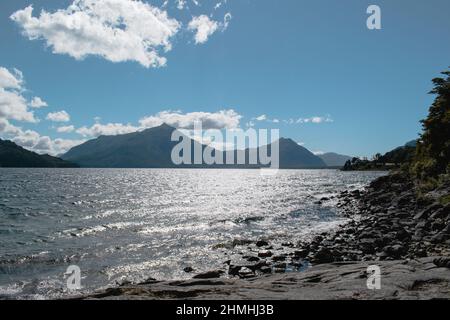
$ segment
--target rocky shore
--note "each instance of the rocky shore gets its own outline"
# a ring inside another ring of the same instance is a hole
[[[346,191],[338,196],[338,206],[349,221],[338,229],[317,235],[310,241],[277,243],[268,239],[236,240],[231,244],[233,249],[240,248],[227,256],[223,269],[196,274],[194,268],[188,266],[184,271],[193,273],[193,279],[185,281],[157,281],[152,279],[140,284],[126,284],[83,298],[161,299],[165,298],[178,299],[188,298],[209,299],[386,299],[438,298],[450,299],[450,204],[443,201],[450,193],[450,184],[445,184],[439,188],[421,196],[412,181],[402,174],[391,174],[373,181],[365,190]],[[382,271],[382,290],[368,290],[366,286],[366,270],[368,265],[379,265]],[[323,198],[320,203],[325,203],[331,199]]]

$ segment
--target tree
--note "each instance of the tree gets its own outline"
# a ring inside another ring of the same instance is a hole
[[[416,153],[412,168],[413,171],[418,178],[423,179],[436,177],[441,174],[450,172],[449,160],[450,158],[450,71],[445,71],[441,73],[444,77],[440,78],[436,78],[432,80],[434,87],[429,93],[437,95],[433,103],[429,109],[429,113],[426,119],[422,120],[423,131],[418,142]]]

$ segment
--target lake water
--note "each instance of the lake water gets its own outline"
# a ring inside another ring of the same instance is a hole
[[[158,279],[181,279],[193,277],[182,270],[188,265],[199,271],[213,269],[222,265],[224,260],[224,249],[214,249],[215,245],[242,239],[270,238],[279,241],[306,238],[315,232],[332,228],[343,221],[332,200],[321,205],[316,202],[321,198],[333,196],[344,190],[360,188],[384,173],[376,172],[342,172],[334,170],[280,170],[276,176],[261,176],[258,170],[88,169],[0,169],[0,298],[52,298],[67,294],[65,272],[69,265],[78,265],[82,272],[82,292],[88,292],[126,280],[138,282],[150,277]]]

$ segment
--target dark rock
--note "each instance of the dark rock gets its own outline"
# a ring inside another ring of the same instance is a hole
[[[273,256],[272,259],[274,261],[284,261],[286,260],[286,256],[284,255],[276,255],[278,256]]]
[[[185,267],[183,270],[184,272],[189,273],[194,271],[194,269],[192,267],[188,266],[189,267]]]
[[[221,270],[213,270],[211,271],[210,271],[198,274],[193,277],[195,279],[207,279],[218,278],[225,272]]]
[[[450,258],[448,257],[441,257],[433,260],[433,262],[436,266],[441,267],[450,268]]]
[[[335,261],[334,256],[330,249],[329,249],[325,247],[321,247],[313,256],[313,261],[316,263],[329,263]]]
[[[258,257],[270,257],[272,256],[272,252],[268,250],[262,250],[258,252]]]
[[[255,256],[250,256],[246,258],[247,261],[252,262],[257,262],[261,259]]]
[[[262,266],[259,270],[263,273],[267,274],[272,272],[272,268],[268,266],[264,266],[263,268]]]
[[[442,206],[441,204],[437,203],[433,203],[426,208],[416,214],[414,217],[415,220],[424,219],[428,218],[431,214],[433,212],[441,208]]]
[[[267,246],[270,244],[266,241],[264,240],[260,240],[256,242],[256,246],[260,247]]]

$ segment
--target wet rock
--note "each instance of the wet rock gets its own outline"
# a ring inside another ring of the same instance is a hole
[[[286,260],[286,256],[284,255],[276,255],[278,256],[273,256],[272,259],[274,261],[284,261]]]
[[[260,240],[256,242],[256,246],[259,247],[267,246],[270,244],[266,241],[264,240]]]
[[[283,242],[282,245],[283,247],[287,247],[291,248],[295,246],[294,245],[292,242]]]
[[[218,278],[222,276],[220,275],[224,274],[224,272],[223,270],[214,270],[210,271],[198,274],[193,277],[193,279],[207,279]]]
[[[185,267],[183,270],[184,272],[189,273],[193,272],[194,270],[192,267],[188,266],[189,267]]]
[[[262,250],[258,252],[258,257],[262,258],[267,257],[271,257],[273,255],[271,251],[269,250]]]
[[[267,274],[272,273],[272,268],[268,266],[264,266],[259,269],[262,273]]]
[[[286,269],[287,265],[285,262],[278,262],[280,263],[276,263],[272,266],[274,266],[274,268],[279,268]]]
[[[329,263],[335,261],[334,256],[331,250],[325,247],[321,247],[313,256],[313,261],[316,263]]]
[[[229,275],[236,276],[238,275],[240,270],[241,270],[241,266],[231,265],[230,266],[228,272]]]
[[[255,256],[249,256],[245,257],[242,258],[245,258],[247,261],[252,262],[256,262],[260,261],[260,258],[259,258]]]
[[[244,278],[248,278],[253,277],[255,276],[254,272],[250,269],[246,267],[244,267],[240,269],[238,273],[239,277]]]

